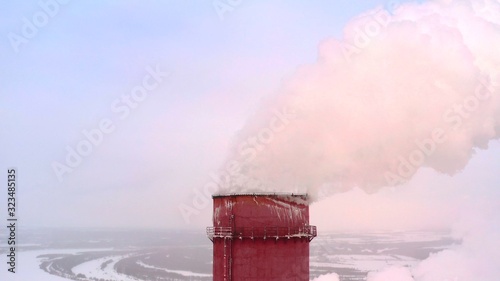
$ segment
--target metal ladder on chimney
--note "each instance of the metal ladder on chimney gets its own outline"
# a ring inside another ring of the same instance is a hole
[[[226,238],[225,236],[224,241],[224,281],[230,281],[232,280],[231,275],[231,271],[232,259],[231,255],[232,247],[232,239],[230,238]]]
[[[232,206],[231,209],[230,223],[231,227],[231,235],[229,238],[227,235],[223,238],[224,240],[224,281],[232,281],[232,240],[234,236],[234,226],[235,228],[234,216],[232,213]]]

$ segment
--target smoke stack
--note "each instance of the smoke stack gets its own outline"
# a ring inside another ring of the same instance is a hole
[[[265,280],[269,281],[288,280],[305,281],[309,280],[309,243],[316,235],[316,226],[309,226],[309,208],[306,194],[247,194],[213,195],[213,227],[207,227],[207,235],[213,243],[213,281]]]

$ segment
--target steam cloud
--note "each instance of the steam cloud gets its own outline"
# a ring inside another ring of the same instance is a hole
[[[350,21],[345,27],[343,40],[330,39],[320,43],[318,60],[314,63],[302,66],[290,77],[286,79],[280,91],[265,101],[237,135],[221,175],[221,192],[246,192],[259,191],[282,192],[308,192],[313,199],[318,199],[320,191],[332,194],[358,187],[368,192],[374,192],[385,186],[397,185],[409,180],[423,166],[451,176],[465,167],[477,149],[487,149],[489,142],[500,138],[500,2],[496,0],[461,0],[403,4],[389,12],[380,8],[363,14]],[[464,233],[457,235],[465,241],[461,246],[432,255],[413,269],[392,267],[378,272],[369,273],[367,281],[425,281],[498,280],[500,269],[494,262],[500,260],[498,233],[500,228],[498,200],[487,211],[474,214],[469,210],[479,209],[484,203],[467,210],[471,217],[465,224]],[[316,280],[337,280],[337,275],[321,276]]]
[[[367,281],[377,281],[381,280],[400,281],[463,281],[470,280],[493,281],[497,280],[500,275],[500,270],[496,261],[500,260],[500,241],[498,238],[500,227],[500,221],[498,217],[500,206],[497,199],[490,202],[482,202],[476,205],[468,206],[467,215],[462,218],[462,222],[455,227],[455,235],[463,240],[462,245],[432,255],[412,269],[393,267],[387,268],[379,272],[372,272],[368,274]]]
[[[224,180],[222,192],[272,191],[277,192],[307,192],[314,197],[322,190],[331,194],[348,190],[356,186],[368,192],[375,192],[382,187],[400,184],[410,179],[420,167],[429,167],[443,173],[452,175],[464,168],[476,149],[487,149],[489,141],[500,137],[500,76],[498,71],[500,67],[500,4],[496,1],[441,1],[443,2],[411,3],[401,5],[390,12],[380,8],[366,13],[350,21],[344,29],[344,40],[329,39],[320,44],[318,60],[314,63],[299,67],[293,75],[285,80],[280,91],[265,101],[236,136],[227,162],[222,172]]]
[[[312,280],[313,281],[338,281],[340,280],[338,275],[335,273],[331,273],[323,275],[322,275]]]

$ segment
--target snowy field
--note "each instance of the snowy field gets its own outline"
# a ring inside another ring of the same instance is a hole
[[[0,271],[0,280],[15,281],[37,280],[42,281],[83,280],[103,281],[174,280],[212,280],[212,253],[211,242],[205,237],[203,232],[153,231],[64,230],[31,230],[24,238],[26,242],[17,253],[17,274],[11,274],[5,269]],[[310,257],[310,267],[311,279],[334,271],[339,274],[342,281],[365,280],[367,272],[374,271],[390,266],[399,266],[412,267],[432,253],[453,247],[461,242],[451,239],[447,233],[425,232],[394,232],[390,233],[323,233],[311,242]],[[6,265],[5,248],[2,248],[1,263]]]

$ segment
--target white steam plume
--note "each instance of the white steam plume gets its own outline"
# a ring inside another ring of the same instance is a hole
[[[497,217],[500,210],[499,200],[495,197],[486,201],[483,199],[464,208],[464,215],[461,221],[454,229],[456,237],[463,240],[462,244],[451,249],[445,250],[432,255],[412,269],[391,267],[385,269],[380,272],[373,272],[368,274],[367,281],[377,281],[381,280],[394,281],[467,281],[471,280],[478,281],[494,281],[499,280],[500,274],[500,268],[497,263],[500,259],[500,241],[499,237],[500,233],[500,219]],[[498,192],[494,195],[498,196]]]
[[[489,142],[500,137],[500,25],[499,1],[443,1],[435,2],[403,4],[391,12],[381,9],[370,11],[350,21],[345,28],[344,40],[329,39],[320,44],[318,62],[302,66],[285,81],[279,93],[263,102],[261,107],[236,136],[222,178],[226,178],[222,192],[270,191],[277,192],[307,192],[314,197],[320,189],[333,193],[349,190],[357,186],[368,192],[374,192],[384,186],[400,184],[410,179],[420,167],[429,167],[442,173],[453,174],[464,168],[477,149],[486,149]]]
[[[323,275],[322,275],[312,280],[313,281],[338,281],[340,280],[338,275],[335,273],[331,273]]]

